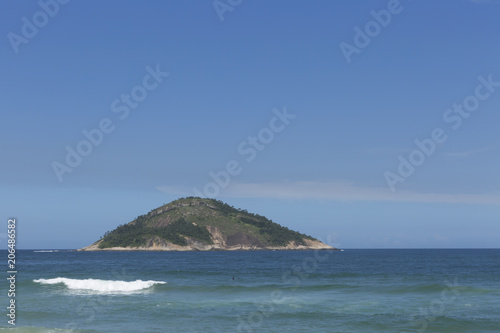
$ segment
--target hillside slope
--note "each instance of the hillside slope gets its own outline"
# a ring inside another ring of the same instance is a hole
[[[176,200],[153,210],[145,215],[141,215],[131,222],[106,233],[101,239],[91,245],[78,251],[123,250],[193,251],[222,250],[263,250],[267,249],[278,250],[307,249],[335,249],[314,238],[289,229],[271,221],[265,217],[232,207],[218,200],[193,197],[189,197]]]

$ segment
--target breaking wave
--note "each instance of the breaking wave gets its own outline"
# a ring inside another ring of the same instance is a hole
[[[48,279],[42,279],[32,280],[36,283],[53,285],[54,284],[64,284],[68,289],[77,290],[84,290],[100,292],[131,292],[147,289],[157,284],[167,284],[163,281],[155,281],[151,280],[145,281],[140,280],[130,281],[111,280],[89,279],[74,279],[59,277],[58,278]]]

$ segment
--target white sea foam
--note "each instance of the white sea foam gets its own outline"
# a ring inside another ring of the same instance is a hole
[[[167,282],[150,280],[146,281],[139,280],[133,281],[110,280],[88,279],[74,279],[59,277],[58,278],[48,279],[41,279],[33,280],[34,282],[42,284],[64,284],[68,289],[79,290],[84,290],[100,292],[130,292],[137,291],[149,288],[157,284],[164,284]]]

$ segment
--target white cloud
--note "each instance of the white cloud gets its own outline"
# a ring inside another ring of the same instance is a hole
[[[376,201],[399,202],[445,203],[456,204],[475,204],[500,205],[500,194],[471,194],[459,193],[453,194],[413,192],[400,190],[392,193],[388,188],[367,187],[357,186],[347,182],[341,181],[328,181],[324,182],[310,181],[296,181],[294,182],[264,183],[233,183],[226,188],[221,190],[221,197],[240,197],[259,198],[282,199],[317,199],[339,201]],[[167,193],[187,196],[194,195],[193,192],[185,188],[168,186],[161,186],[156,189]]]
[[[469,0],[472,2],[478,4],[496,4],[500,3],[500,0]]]
[[[159,186],[155,188],[162,192],[174,195],[183,196],[195,196],[194,192],[188,188],[187,187],[177,186]]]
[[[467,157],[480,153],[490,151],[495,149],[493,148],[484,148],[480,149],[474,150],[469,151],[455,152],[446,153],[445,155],[449,157]]]

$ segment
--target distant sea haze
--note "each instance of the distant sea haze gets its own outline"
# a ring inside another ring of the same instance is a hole
[[[441,250],[388,250],[213,252],[90,252],[21,250],[17,285],[19,310],[16,327],[11,332],[84,332],[333,332],[500,332],[500,264],[500,250]]]

